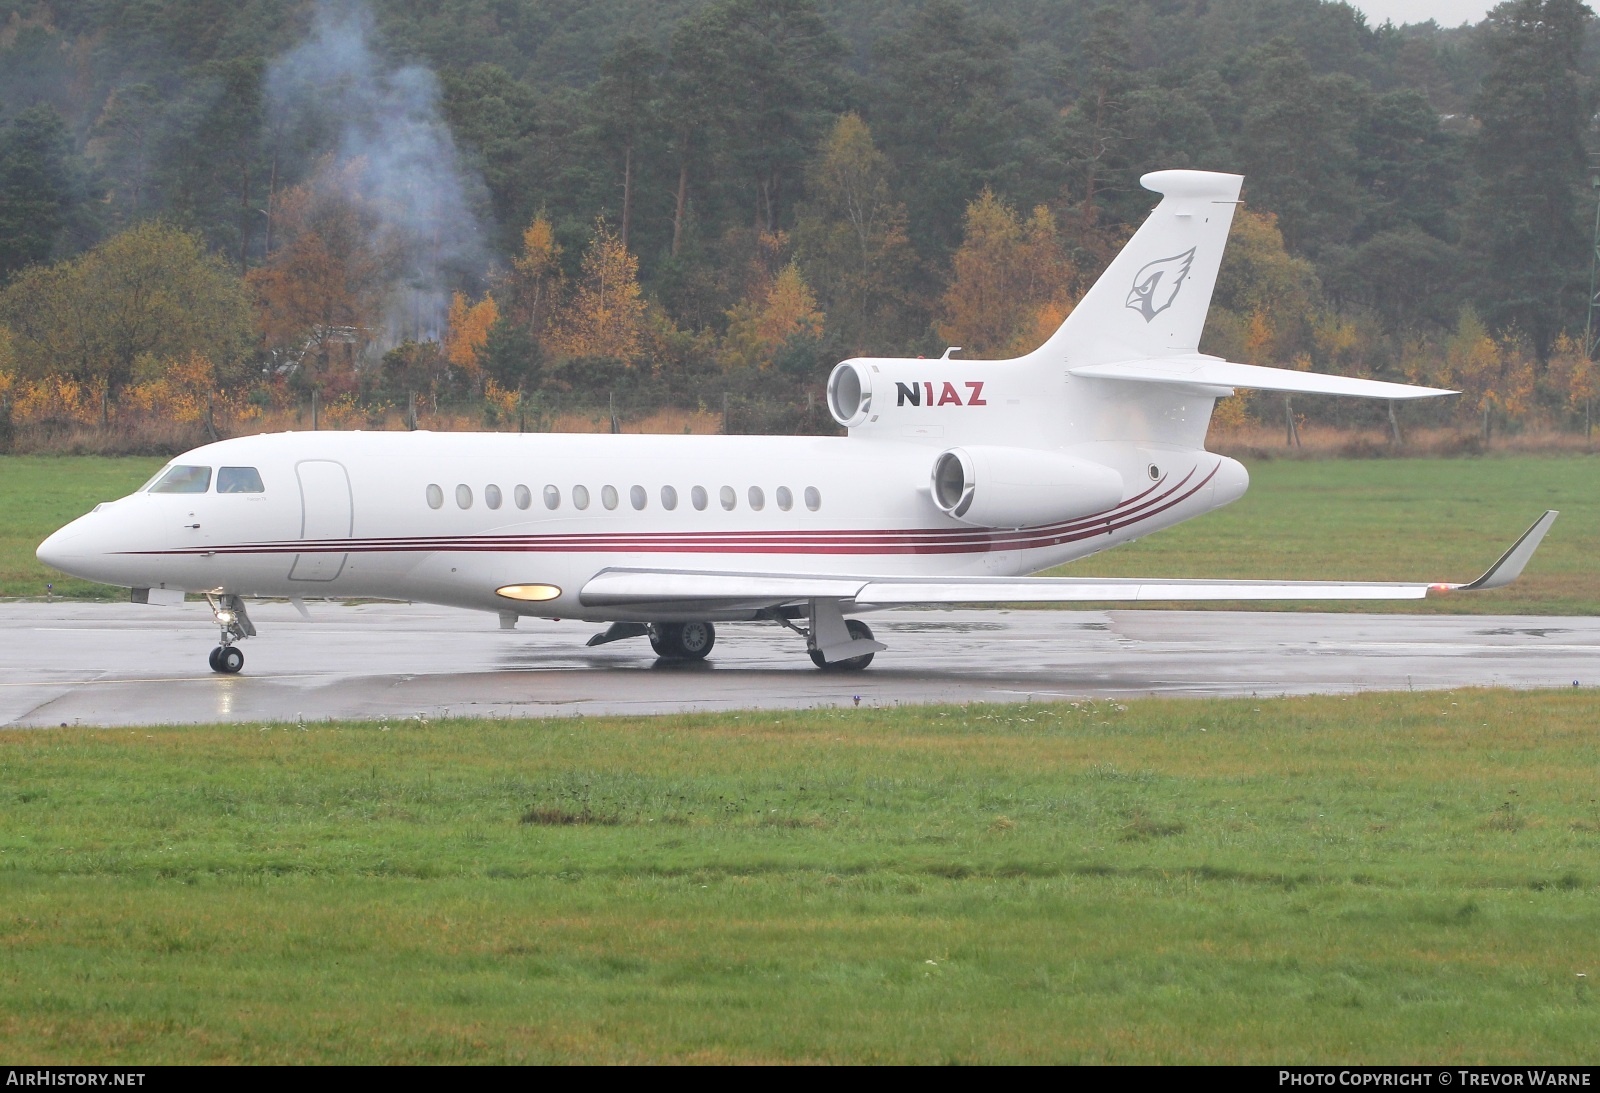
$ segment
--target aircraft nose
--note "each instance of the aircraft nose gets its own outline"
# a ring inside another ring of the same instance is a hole
[[[36,557],[42,564],[64,572],[73,572],[86,557],[83,541],[83,529],[74,521],[48,537],[36,548]]]

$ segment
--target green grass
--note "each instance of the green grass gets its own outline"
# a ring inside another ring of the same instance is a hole
[[[12,1063],[229,1061],[1592,1062],[1600,960],[1597,695],[1573,691],[757,713],[657,718],[36,731],[0,735],[0,1038]]]
[[[53,456],[0,456],[0,597],[46,597],[48,584],[53,583],[55,596],[74,599],[109,600],[126,599],[127,591],[69,577],[38,563],[34,553],[39,543],[62,526],[93,508],[96,503],[124,496],[140,486],[163,464],[163,459]]]
[[[1392,603],[1300,604],[1301,609],[1408,610],[1480,613],[1594,614],[1600,606],[1600,457],[1569,455],[1452,459],[1265,461],[1251,466],[1252,487],[1243,500],[1225,509],[1058,571],[1078,575],[1383,580],[1466,580],[1476,576],[1547,507],[1563,512],[1522,581],[1492,593]],[[32,552],[44,537],[97,502],[131,491],[159,466],[159,460],[13,456],[0,458],[0,596],[40,596],[53,579],[57,594],[75,598],[115,598],[119,592],[52,573],[38,564]]]
[[[1060,575],[1412,581],[1467,581],[1479,576],[1546,508],[1562,513],[1522,578],[1508,588],[1491,592],[1392,602],[1310,602],[1282,605],[1302,610],[1407,611],[1461,613],[1597,614],[1600,604],[1600,456],[1566,455],[1440,459],[1269,461],[1251,463],[1250,491],[1237,503],[1135,543],[1053,571]],[[1193,607],[1271,607],[1263,604],[1189,604]]]

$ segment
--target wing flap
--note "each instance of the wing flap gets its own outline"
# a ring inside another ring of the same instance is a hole
[[[1297,393],[1321,394],[1390,399],[1417,399],[1458,393],[1450,390],[1373,380],[1235,363],[1212,357],[1185,356],[1179,357],[1087,365],[1069,369],[1069,374],[1080,377],[1218,388],[1242,388]]]
[[[667,603],[700,603],[730,605],[775,605],[816,598],[852,600],[868,578],[755,573],[731,573],[638,569],[604,569],[584,585],[578,598],[586,606],[649,606]]]

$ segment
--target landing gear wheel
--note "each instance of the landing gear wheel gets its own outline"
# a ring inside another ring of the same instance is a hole
[[[684,623],[662,623],[652,625],[649,636],[652,648],[660,658],[699,660],[705,658],[713,648],[715,641],[715,630],[710,622],[688,622]]]
[[[829,662],[824,659],[821,652],[813,649],[808,653],[815,666],[826,671],[859,671],[865,669],[873,660],[875,653],[871,652],[858,656],[835,662]],[[865,622],[854,619],[845,620],[848,632],[853,640],[872,640],[873,634]]]
[[[244,656],[241,650],[233,646],[220,646],[212,651],[209,660],[213,670],[222,674],[237,674],[242,669],[244,662]]]
[[[211,669],[215,672],[221,672],[222,670],[219,664],[219,658],[223,650],[223,646],[217,646],[208,654],[208,662]]]
[[[715,641],[715,630],[710,622],[690,622],[679,625],[676,640],[680,655],[688,659],[698,660],[705,659],[713,648]]]

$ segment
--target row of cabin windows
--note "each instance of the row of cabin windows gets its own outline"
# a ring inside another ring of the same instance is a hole
[[[547,484],[542,491],[542,500],[546,509],[554,511],[562,508],[563,494],[559,487]],[[570,502],[577,510],[586,510],[591,504],[591,491],[583,485],[575,485],[570,492]],[[489,484],[483,489],[483,502],[490,510],[502,508],[504,496],[499,485]],[[753,510],[761,512],[767,505],[767,494],[760,486],[750,486],[746,494],[747,505]],[[779,486],[773,492],[773,500],[779,509],[786,512],[793,508],[795,497],[789,486]],[[600,504],[607,510],[615,510],[621,501],[618,489],[610,484],[599,489]],[[533,496],[528,486],[519,484],[512,490],[512,501],[518,509],[527,510],[532,506]],[[718,492],[718,502],[725,511],[734,511],[738,505],[738,493],[732,486],[723,485]],[[695,510],[704,511],[709,507],[710,495],[705,487],[696,485],[689,492],[690,503]],[[454,491],[455,502],[460,509],[470,509],[474,503],[474,492],[468,484],[458,484]],[[634,510],[644,510],[649,502],[648,490],[635,484],[628,491],[629,502]],[[659,493],[661,507],[670,511],[678,508],[679,494],[675,486],[663,485]],[[428,506],[437,510],[445,505],[445,492],[439,484],[429,484],[425,490]],[[821,496],[817,487],[806,487],[801,495],[806,508],[814,512],[821,508]]]
[[[208,466],[174,465],[159,472],[146,486],[149,493],[204,494],[210,490],[213,469]],[[220,494],[233,493],[264,493],[264,486],[258,470],[253,467],[225,467],[218,468],[216,475],[216,492]]]

